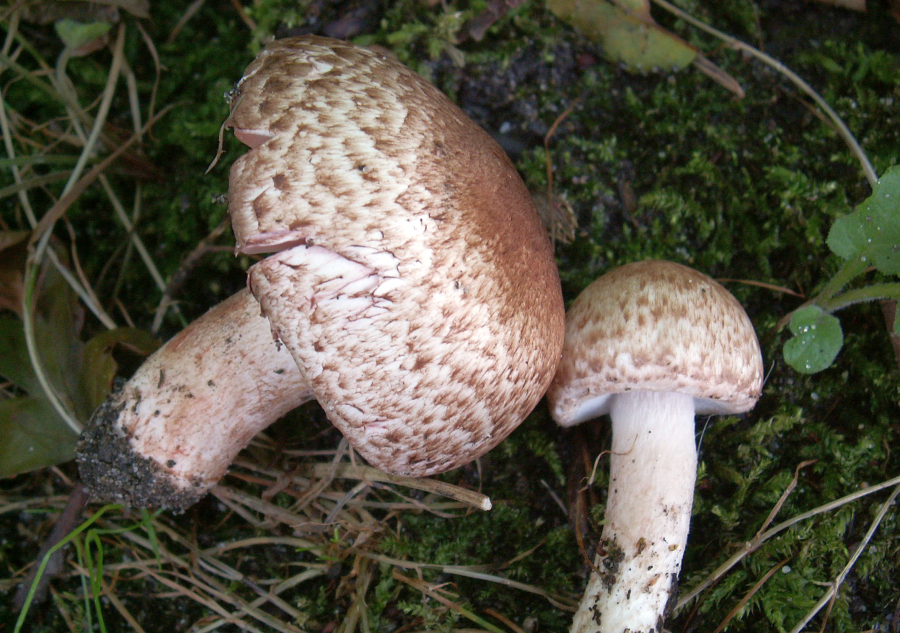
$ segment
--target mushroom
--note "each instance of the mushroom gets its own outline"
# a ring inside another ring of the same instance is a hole
[[[613,421],[609,485],[604,528],[587,587],[574,619],[570,632],[637,633],[660,632],[673,603],[689,528],[697,463],[694,430],[694,415],[735,414],[750,410],[760,396],[763,377],[761,351],[752,324],[738,301],[716,281],[686,266],[662,261],[646,261],[622,266],[597,279],[578,296],[567,313],[564,355],[548,393],[551,415],[564,428],[608,413]]]
[[[272,331],[264,353],[283,345],[299,367],[301,391],[308,389],[353,448],[374,466],[394,474],[423,477],[465,464],[496,446],[530,413],[549,385],[561,356],[565,312],[552,249],[527,189],[501,148],[437,89],[397,61],[344,42],[306,35],[273,42],[250,65],[231,96],[231,112],[225,123],[251,149],[233,164],[229,178],[229,210],[239,252],[272,254],[249,268],[248,285]],[[217,435],[218,420],[209,418],[206,434]],[[167,464],[167,456],[155,455],[157,464]],[[124,425],[125,433],[133,439],[134,428]]]

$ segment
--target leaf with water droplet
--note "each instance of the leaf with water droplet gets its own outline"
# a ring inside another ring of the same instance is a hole
[[[881,272],[887,274],[900,274],[900,166],[894,166],[887,171],[874,186],[872,195],[856,207],[855,211],[836,220],[830,231],[827,241],[829,248],[836,254],[845,259],[859,258],[863,261],[870,261]]]
[[[843,344],[843,335],[839,320],[832,315],[827,313],[817,306],[806,306],[794,312],[789,327],[794,336],[785,343],[783,352],[785,360],[789,365],[801,373],[812,374],[828,368],[832,364]]]

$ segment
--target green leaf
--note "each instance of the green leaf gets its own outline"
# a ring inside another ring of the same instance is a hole
[[[11,476],[29,470],[53,465],[72,458],[78,437],[53,406],[36,376],[27,350],[23,322],[10,316],[2,316],[0,320],[0,376],[15,387],[5,389],[8,397],[0,403],[0,477]],[[97,366],[85,365],[84,345],[80,339],[80,328],[83,316],[77,297],[59,272],[45,260],[37,277],[35,306],[31,313],[34,329],[34,342],[47,381],[63,405],[76,420],[86,420],[95,406],[82,383],[97,370]],[[21,287],[24,253],[21,249],[1,248],[0,270],[8,282]],[[21,289],[12,294],[21,303]],[[19,242],[6,240],[14,246]]]
[[[135,328],[122,327],[102,332],[91,339],[84,345],[84,363],[85,369],[82,382],[84,396],[88,403],[92,411],[103,402],[111,390],[113,380],[117,373],[119,366],[112,354],[116,348],[122,348],[140,356],[148,356],[160,346],[160,342],[147,331]]]
[[[54,27],[58,35],[68,49],[74,50],[106,34],[110,29],[112,24],[108,22],[99,22],[83,23],[67,18],[55,22]]]
[[[34,392],[41,389],[39,383],[35,377],[31,367],[31,363],[27,353],[21,321],[11,317],[0,317],[0,376],[4,377],[25,391]]]
[[[28,356],[21,322],[13,318],[0,318],[0,374],[29,395],[0,400],[0,477],[6,477],[67,461],[73,457],[77,437],[44,396],[39,383],[33,372],[31,362]],[[43,350],[45,357],[50,355],[48,350]]]
[[[848,260],[857,257],[869,262],[884,274],[900,274],[900,166],[894,166],[885,173],[874,186],[872,195],[856,207],[855,211],[835,221],[827,239],[828,246],[837,255]]]
[[[805,306],[794,313],[789,326],[794,336],[785,343],[783,352],[786,362],[797,371],[807,374],[818,372],[830,367],[843,345],[843,335],[839,320],[832,315],[827,313],[817,306]]]
[[[35,397],[19,397],[0,401],[0,477],[6,477],[68,461],[73,458],[77,437],[59,417],[46,399]]]
[[[53,388],[77,418],[84,421],[106,396],[119,367],[113,353],[117,348],[139,356],[150,355],[160,344],[146,331],[130,328],[119,328],[98,334],[85,344],[79,338],[80,309],[75,295],[56,270],[48,266],[43,273],[37,309],[34,313],[35,335],[44,369]],[[0,477],[6,477],[73,459],[77,436],[52,406],[35,375],[27,351],[22,322],[12,316],[2,316],[0,320],[0,376],[15,385],[14,397],[0,401]]]

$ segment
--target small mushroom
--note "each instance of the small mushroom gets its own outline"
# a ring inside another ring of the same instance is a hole
[[[231,112],[225,123],[251,149],[233,164],[229,178],[229,213],[241,253],[272,253],[249,269],[248,285],[271,331],[266,342],[255,333],[251,359],[287,349],[300,370],[293,387],[308,398],[307,388],[353,447],[375,467],[398,475],[425,476],[463,465],[493,448],[521,423],[546,391],[561,356],[564,329],[564,308],[552,249],[527,188],[500,147],[437,89],[395,60],[341,41],[310,36],[274,41],[250,65],[231,96]],[[143,427],[155,429],[145,387],[135,396],[134,377],[120,396],[95,415],[90,425],[112,427],[129,450],[145,450],[133,441]],[[162,443],[152,459],[158,468],[185,462],[186,444],[177,436]],[[214,444],[230,398],[244,397],[235,387],[220,415],[206,415],[203,435]],[[82,442],[82,465],[103,448],[98,441]],[[245,442],[273,416],[253,420],[253,432],[231,428]],[[137,401],[141,421],[119,419]],[[216,478],[204,474],[191,489],[200,492]],[[154,357],[151,362],[170,378],[166,359]],[[197,419],[167,424],[178,433]],[[154,374],[139,379],[141,385],[153,382]]]
[[[565,428],[608,413],[612,421],[612,442],[606,519],[594,564],[599,573],[592,572],[570,632],[635,633],[660,632],[673,602],[689,528],[697,463],[694,429],[694,414],[737,414],[751,409],[761,394],[763,375],[761,352],[754,329],[743,308],[731,294],[714,280],[686,266],[662,261],[646,261],[622,266],[597,279],[576,298],[567,314],[563,359],[548,393],[552,417]]]

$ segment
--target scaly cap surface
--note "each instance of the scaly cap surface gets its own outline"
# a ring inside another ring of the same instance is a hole
[[[722,286],[707,276],[683,265],[661,261],[645,261],[625,265],[602,276],[586,288],[575,300],[568,311],[563,359],[548,394],[552,415],[560,425],[570,426],[608,412],[609,402],[605,395],[626,391],[678,391],[695,397],[697,413],[737,413],[750,410],[760,396],[763,378],[761,351],[753,326],[740,303]]]
[[[564,317],[560,286],[550,245],[528,191],[501,148],[439,91],[397,61],[343,42],[313,36],[276,41],[263,50],[238,84],[227,125],[252,148],[230,169],[229,208],[240,251],[277,252],[251,268],[249,283],[277,337],[290,350],[330,419],[369,462],[387,471],[421,477],[466,463],[495,446],[524,419],[542,396],[557,366],[562,346]]]

